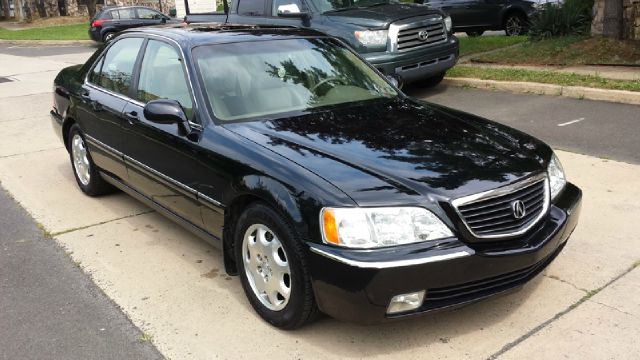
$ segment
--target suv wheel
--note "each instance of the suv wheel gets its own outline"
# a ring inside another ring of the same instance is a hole
[[[78,125],[74,123],[69,132],[69,147],[70,159],[76,180],[81,190],[86,194],[90,196],[96,196],[105,194],[112,191],[113,187],[103,179],[99,173],[97,168],[93,162],[87,148],[85,140]]]
[[[255,203],[247,208],[238,219],[235,236],[235,250],[236,262],[244,291],[254,309],[264,320],[277,327],[284,329],[292,329],[297,328],[313,320],[318,312],[315,301],[300,239],[282,216],[262,203]]]
[[[433,76],[419,81],[415,84],[421,87],[428,88],[437,86],[444,78],[446,72],[443,72]]]
[[[507,16],[504,23],[504,29],[507,36],[513,36],[522,35],[527,32],[527,21],[525,17],[519,14],[513,13]]]

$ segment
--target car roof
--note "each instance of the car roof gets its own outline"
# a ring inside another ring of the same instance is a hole
[[[183,46],[189,45],[193,46],[209,44],[263,40],[308,37],[316,37],[327,36],[326,34],[315,30],[286,26],[266,26],[238,24],[201,23],[197,24],[177,24],[127,30],[123,33],[129,34],[138,33],[162,36],[173,40],[179,43]]]

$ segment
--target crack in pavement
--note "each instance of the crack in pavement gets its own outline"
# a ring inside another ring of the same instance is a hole
[[[573,310],[594,296],[629,273],[637,267],[640,266],[640,260],[631,266],[626,270],[612,279],[602,286],[594,290],[588,291],[584,296],[564,310],[558,313],[551,318],[540,324],[525,334],[521,336],[512,342],[508,343],[498,351],[487,358],[489,360],[494,360],[507,352],[526,340]]]
[[[64,146],[60,146],[56,147],[37,150],[21,153],[17,153],[13,154],[5,155],[0,156],[0,159],[3,159],[17,156],[35,154],[33,153],[38,153],[53,150],[64,149]]]
[[[638,317],[634,314],[632,314],[625,311],[619,309],[613,306],[602,303],[597,301],[592,300],[588,300],[594,303],[608,308],[613,310],[617,311],[626,315],[631,315],[629,316]]]
[[[577,287],[576,285],[570,282],[553,275],[549,275],[543,274],[544,277],[558,281],[571,286],[577,290],[587,293],[589,293],[589,290]]]
[[[151,209],[146,211],[145,211],[125,216],[117,218],[104,221],[97,223],[79,227],[68,229],[53,233],[48,233],[49,237],[53,237],[77,231],[82,230],[96,226],[102,225],[116,221],[129,218],[135,217],[141,215],[150,214],[156,211]]]

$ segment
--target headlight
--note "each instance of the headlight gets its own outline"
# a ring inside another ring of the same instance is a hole
[[[446,238],[454,235],[441,220],[428,210],[416,207],[382,207],[380,208],[323,208],[321,215],[321,223],[323,239],[326,243],[353,248],[371,248],[391,246]]]
[[[444,20],[445,27],[447,32],[451,32],[452,26],[452,20],[450,16],[447,16]]]
[[[561,164],[559,160],[555,154],[553,154],[547,170],[549,178],[550,190],[551,194],[551,198],[553,201],[564,188],[566,184],[566,179],[564,171]]]
[[[362,45],[367,46],[381,46],[386,45],[388,36],[388,30],[366,30],[364,31],[355,31],[354,33],[355,37]]]

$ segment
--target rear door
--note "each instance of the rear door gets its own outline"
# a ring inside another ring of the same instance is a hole
[[[81,98],[77,107],[77,119],[86,136],[90,153],[97,166],[122,179],[127,179],[127,173],[122,159],[123,143],[123,125],[127,122],[122,112],[129,100],[128,95],[131,85],[134,67],[143,41],[143,38],[128,37],[117,39],[96,62],[90,71],[87,80],[82,86],[80,93]]]
[[[203,174],[202,166],[197,156],[199,151],[199,136],[198,131],[188,135],[183,133],[176,124],[159,124],[147,120],[144,115],[144,107],[147,102],[157,99],[172,99],[179,102],[188,118],[194,120],[194,103],[180,50],[174,44],[158,39],[149,39],[143,54],[133,101],[127,104],[124,111],[128,118],[127,130],[124,139],[124,150],[130,185],[156,202],[197,226],[204,227],[197,197],[197,191],[200,178]],[[199,124],[192,122],[193,128],[199,128]]]
[[[135,8],[119,8],[121,9],[112,10],[112,16],[114,16],[114,13],[117,13],[118,21],[117,19],[116,25],[119,31],[135,27],[140,26],[140,22],[136,17],[136,13]]]

